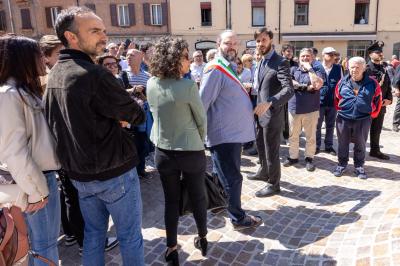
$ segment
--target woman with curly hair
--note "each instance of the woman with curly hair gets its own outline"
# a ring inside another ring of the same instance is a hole
[[[55,143],[43,114],[43,107],[41,98],[43,93],[39,77],[46,75],[44,60],[39,45],[35,40],[20,36],[9,36],[0,37],[0,163],[0,189],[3,193],[0,198],[0,208],[2,203],[2,198],[8,185],[17,184],[17,190],[10,194],[10,205],[19,206],[25,213],[25,217],[28,227],[28,235],[32,250],[39,255],[51,260],[58,265],[57,239],[60,231],[60,199],[57,184],[55,171],[60,168],[55,149]],[[37,261],[31,261],[29,265],[44,265]]]
[[[184,74],[188,72],[190,65],[187,42],[179,38],[163,37],[155,45],[150,65],[150,71],[152,75],[147,84],[147,94],[149,105],[154,117],[154,123],[151,133],[151,140],[156,145],[155,158],[156,166],[159,173],[163,187],[165,199],[165,219],[168,249],[165,254],[166,261],[174,265],[179,265],[177,246],[177,231],[179,215],[179,208],[181,181],[181,175],[188,190],[199,235],[194,240],[195,247],[201,250],[203,257],[207,252],[207,224],[205,188],[205,180],[206,160],[203,141],[206,133],[206,115],[199,95],[197,86],[194,81],[182,78]]]

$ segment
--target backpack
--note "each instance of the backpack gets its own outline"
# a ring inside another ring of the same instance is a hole
[[[21,260],[26,259],[29,253],[33,258],[41,260],[51,266],[56,266],[55,263],[43,257],[42,257],[30,250],[29,246],[28,233],[27,227],[22,211],[17,207],[13,207],[9,208],[4,208],[0,209],[0,266],[11,266]]]

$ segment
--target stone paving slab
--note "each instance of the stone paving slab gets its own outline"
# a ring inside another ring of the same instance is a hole
[[[192,216],[188,215],[180,218],[178,243],[181,265],[316,265],[323,266],[344,265],[367,266],[371,265],[394,266],[400,265],[400,133],[391,132],[393,106],[388,109],[381,139],[382,151],[391,155],[391,161],[380,161],[367,156],[365,169],[370,179],[358,180],[353,173],[352,158],[345,175],[339,178],[334,177],[331,173],[337,162],[337,157],[322,153],[315,156],[316,171],[312,173],[306,172],[304,159],[296,167],[282,168],[282,192],[272,197],[261,199],[254,197],[254,193],[265,185],[260,181],[250,181],[244,178],[242,198],[243,208],[251,214],[261,215],[265,223],[256,229],[246,230],[239,232],[233,230],[226,212],[218,215],[208,214],[209,242],[209,249],[207,257],[203,258],[200,252],[193,247],[193,241],[197,230]],[[153,178],[141,181],[143,205],[143,232],[145,244],[145,265],[165,265],[163,254],[165,250],[165,234],[163,216],[163,193],[158,176],[154,168],[149,167]],[[76,245],[66,249],[62,239],[59,244],[61,264],[71,266],[81,264]],[[255,157],[242,155],[242,172],[244,176],[258,168]],[[118,247],[106,254],[107,265],[122,265]],[[287,154],[288,146],[282,146],[281,152],[282,160]],[[111,223],[110,235],[116,235]],[[304,139],[300,143],[304,148]]]

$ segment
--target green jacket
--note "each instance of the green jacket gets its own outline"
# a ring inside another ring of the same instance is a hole
[[[161,79],[153,77],[148,80],[147,87],[147,99],[154,119],[154,123],[151,132],[151,141],[159,148],[168,150],[189,151],[193,151],[204,150],[204,140],[206,132],[206,116],[203,105],[200,99],[197,85],[194,81],[186,79],[174,80],[176,79]]]

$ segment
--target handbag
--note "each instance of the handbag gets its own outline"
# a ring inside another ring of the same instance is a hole
[[[33,258],[41,260],[51,266],[56,266],[55,263],[39,255],[32,251],[29,247],[28,232],[24,217],[22,212],[20,208],[14,206],[10,208],[4,208],[0,209],[0,266],[11,266],[15,264],[19,263],[23,260],[27,259],[28,254],[32,255]]]
[[[228,200],[227,199],[227,195],[224,189],[217,176],[212,175],[206,171],[205,176],[205,182],[204,187],[197,189],[205,189],[206,198],[207,204],[207,209],[210,210],[222,208],[226,208]],[[190,203],[189,193],[185,179],[182,179],[181,182],[180,208],[179,212],[180,216],[182,216],[193,212],[191,201]]]

